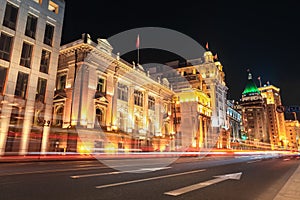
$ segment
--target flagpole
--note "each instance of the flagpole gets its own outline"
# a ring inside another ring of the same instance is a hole
[[[137,50],[138,58],[138,59],[137,63],[139,64],[139,46]]]
[[[139,34],[138,34],[136,42],[137,54],[137,63],[138,65],[140,60],[139,59],[139,53],[140,45],[140,41]]]
[[[260,86],[261,88],[262,86],[261,79],[260,75],[258,78]]]

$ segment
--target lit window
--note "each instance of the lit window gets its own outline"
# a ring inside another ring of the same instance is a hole
[[[32,0],[37,3],[42,4],[42,0]]]
[[[50,10],[50,11],[55,13],[58,14],[58,12],[59,6],[55,3],[53,1],[49,1],[48,10]]]
[[[3,25],[14,30],[15,30],[16,26],[18,11],[18,7],[15,6],[9,3],[8,2],[6,6],[5,13],[3,23]]]

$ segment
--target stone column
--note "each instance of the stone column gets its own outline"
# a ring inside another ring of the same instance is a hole
[[[10,120],[10,118],[12,107],[7,105],[6,103],[3,103],[2,108],[1,116],[2,115],[0,126],[0,156],[4,155],[5,151],[6,144],[8,131]],[[5,101],[7,102],[6,99]]]
[[[204,139],[203,134],[204,134],[203,131],[203,118],[200,114],[199,119],[199,147],[202,148],[203,146],[203,137]]]
[[[113,88],[114,93],[112,99],[112,125],[114,128],[117,124],[117,107],[118,91],[118,78],[116,77],[113,78],[114,90]]]
[[[144,93],[143,106],[143,128],[146,132],[146,135],[144,136],[148,137],[148,133],[147,135],[148,131],[148,95],[149,91],[147,89]]]
[[[135,121],[134,116],[134,86],[129,86],[128,91],[128,118],[127,127],[128,133],[132,133],[132,129],[133,131]]]

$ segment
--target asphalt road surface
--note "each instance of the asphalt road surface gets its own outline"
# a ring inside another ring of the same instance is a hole
[[[96,160],[82,161],[66,161],[7,163],[0,163],[0,200],[97,200],[158,200],[162,199],[171,200],[176,200],[180,199],[189,200],[255,200],[272,200],[283,186],[296,169],[300,163],[299,159],[279,158],[247,157],[241,157],[211,158],[205,159],[194,157],[180,159],[170,165],[163,165],[168,162],[161,158],[141,159],[143,158],[132,160],[128,159],[114,160],[109,161],[110,168]]]

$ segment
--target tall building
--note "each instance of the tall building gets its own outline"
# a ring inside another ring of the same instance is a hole
[[[49,147],[51,151],[76,151],[81,152],[85,151],[89,152],[98,151],[115,151],[156,150],[161,151],[174,149],[172,115],[172,101],[174,93],[169,87],[167,80],[160,81],[151,79],[141,65],[137,64],[130,64],[120,58],[118,54],[116,55],[112,53],[113,47],[104,39],[98,39],[97,43],[93,42],[88,34],[83,34],[81,39],[75,41],[61,46],[60,53],[57,76],[57,80],[53,108],[53,125],[51,129],[50,142]]]
[[[285,124],[284,113],[280,113],[276,111],[276,108],[281,105],[280,89],[272,85],[269,85],[269,84],[262,87],[258,88],[263,98],[266,103],[266,113],[268,129],[268,133],[270,138],[270,142],[272,146],[284,146],[284,142],[282,142],[286,140],[286,133]]]
[[[63,0],[0,0],[0,86],[0,112],[1,116],[0,123],[0,155],[11,153],[18,153],[24,156],[29,151],[46,151],[51,119],[53,96],[56,76],[64,13],[65,4]]]
[[[194,65],[199,73],[201,74],[206,85],[206,90],[211,100],[211,106],[212,110],[211,123],[212,130],[208,140],[212,144],[217,143],[215,142],[221,143],[222,138],[218,136],[224,134],[225,134],[229,127],[226,115],[227,111],[227,91],[228,89],[225,82],[225,74],[223,70],[223,66],[220,61],[217,60],[216,56],[213,56],[212,52],[207,50],[208,51],[204,52],[203,59],[197,64],[195,63]]]
[[[247,137],[249,141],[256,142],[264,142],[269,143],[270,139],[268,131],[266,112],[267,110],[266,105],[260,91],[259,90],[256,85],[252,78],[252,74],[249,72],[247,82],[241,98],[240,105],[242,108],[242,114],[244,130]]]

